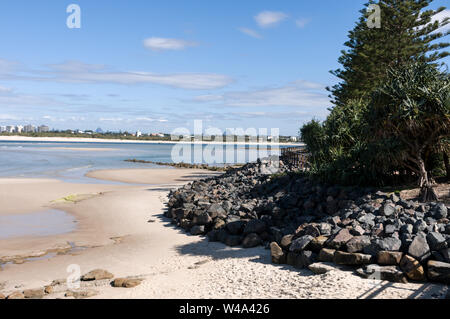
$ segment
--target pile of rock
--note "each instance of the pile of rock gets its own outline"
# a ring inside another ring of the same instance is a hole
[[[230,246],[253,247],[262,244],[270,245],[273,263],[288,263],[299,268],[307,267],[317,261],[323,261],[360,267],[357,273],[365,277],[399,281],[412,280],[423,281],[427,279],[450,284],[450,229],[448,208],[442,203],[422,203],[401,198],[398,193],[385,193],[368,188],[344,187],[317,184],[308,178],[293,172],[281,162],[268,158],[227,172],[220,176],[194,182],[170,193],[166,216],[172,218],[174,223],[194,235],[207,235],[211,241],[220,241]]]

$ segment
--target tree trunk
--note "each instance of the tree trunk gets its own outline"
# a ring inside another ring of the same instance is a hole
[[[446,177],[447,181],[450,181],[450,164],[449,157],[447,153],[447,152],[444,151],[443,154],[444,163],[446,171]]]
[[[420,156],[419,161],[419,187],[421,188],[420,193],[420,200],[423,202],[427,202],[436,201],[438,200],[438,196],[432,185],[432,184],[428,177],[428,172],[426,171],[425,164],[422,158]]]

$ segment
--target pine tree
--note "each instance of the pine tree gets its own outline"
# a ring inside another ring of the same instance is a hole
[[[417,62],[435,63],[450,54],[444,50],[450,44],[435,41],[449,34],[449,32],[443,33],[438,30],[449,23],[449,19],[432,22],[433,16],[443,11],[445,6],[436,10],[426,9],[434,0],[381,0],[377,3],[380,7],[381,17],[381,28],[371,28],[366,24],[371,13],[367,11],[368,6],[377,2],[370,0],[361,11],[361,16],[354,29],[349,32],[349,40],[344,44],[348,49],[341,52],[341,56],[338,61],[343,67],[330,73],[341,79],[340,83],[328,89],[331,93],[331,97],[335,106],[341,106],[351,99],[357,99],[368,97],[374,88],[383,83],[388,69],[392,67],[400,67],[406,63]]]

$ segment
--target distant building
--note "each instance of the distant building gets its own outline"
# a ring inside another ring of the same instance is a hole
[[[290,139],[292,142],[297,142],[298,141],[298,137],[296,136],[291,136]]]
[[[25,126],[24,125],[24,130],[22,130],[26,133],[32,133],[36,132],[36,127],[33,125],[29,124]]]
[[[14,133],[15,129],[15,127],[13,126],[6,126],[6,132],[9,133]]]
[[[38,132],[40,133],[49,132],[49,127],[45,125],[42,125],[38,127]]]
[[[135,136],[137,137],[141,137],[142,136],[142,132],[138,131],[137,131]]]
[[[0,133],[6,132],[6,126],[0,126]]]
[[[15,132],[18,133],[22,133],[24,129],[25,128],[21,125],[17,125],[15,128]]]

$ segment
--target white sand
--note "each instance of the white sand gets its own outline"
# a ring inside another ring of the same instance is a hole
[[[70,254],[59,255],[53,258],[16,265],[7,265],[0,273],[0,292],[7,294],[13,291],[42,287],[57,279],[68,277],[67,267],[72,264],[80,265],[82,274],[97,268],[109,270],[117,277],[136,276],[144,279],[142,284],[134,288],[112,288],[107,281],[87,284],[99,293],[95,298],[368,298],[420,298],[443,297],[447,291],[448,286],[429,284],[397,284],[361,279],[350,272],[336,271],[323,275],[314,275],[308,270],[299,271],[291,267],[270,264],[270,252],[260,247],[251,249],[229,248],[219,243],[210,243],[202,237],[188,235],[171,225],[169,220],[162,216],[169,186],[127,185],[94,185],[89,191],[105,188],[106,192],[101,195],[89,197],[76,203],[52,204],[48,202],[64,193],[77,193],[79,185],[53,182],[57,187],[49,181],[16,181],[10,185],[22,185],[22,192],[6,187],[2,189],[14,197],[16,202],[30,197],[35,198],[34,202],[21,207],[43,204],[63,209],[77,217],[81,228],[70,234],[62,235],[78,243],[85,243],[99,246]],[[160,170],[123,170],[122,181],[145,182],[152,184],[156,181],[161,184],[180,184],[187,175],[195,177],[196,171],[171,169],[169,173],[178,172],[178,176],[172,175],[165,181]],[[91,173],[102,178],[114,175],[115,180],[120,178],[117,170]],[[65,287],[58,286],[55,293],[47,298],[58,298],[64,295]],[[22,249],[26,250],[32,241],[22,239]],[[40,239],[50,245],[54,238]],[[46,197],[41,198],[33,192],[42,194],[51,193]],[[0,206],[6,203],[7,198],[0,198]],[[0,257],[6,248],[4,244],[0,249]],[[14,212],[14,204],[8,208]]]

